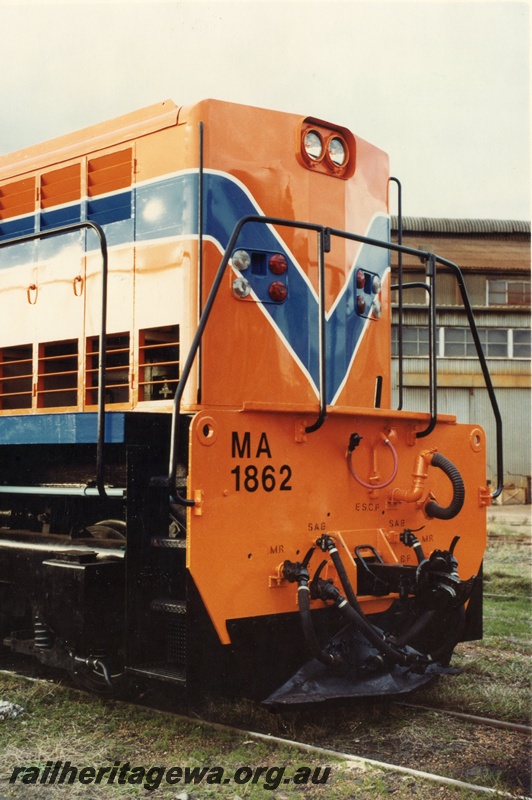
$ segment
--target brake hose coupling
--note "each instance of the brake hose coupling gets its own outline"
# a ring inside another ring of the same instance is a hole
[[[316,545],[324,552],[337,552],[336,542],[327,534],[324,534],[316,540]]]

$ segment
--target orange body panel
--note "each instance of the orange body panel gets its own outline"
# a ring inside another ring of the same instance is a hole
[[[320,224],[343,231],[355,219],[357,232],[368,234],[376,214],[386,221],[387,156],[345,130],[330,127],[331,133],[341,133],[352,151],[346,174],[339,177],[309,169],[301,163],[301,132],[310,125],[323,132],[326,125],[298,117],[207,100],[191,108],[179,110],[168,102],[106,124],[3,158],[0,163],[2,219],[7,234],[12,230],[28,231],[86,218],[103,223],[109,249],[108,307],[107,329],[110,334],[130,333],[131,348],[129,408],[137,407],[138,331],[180,324],[181,352],[187,352],[198,315],[197,188],[201,123],[203,130],[204,205],[202,298],[204,303],[233,224],[248,212]],[[294,258],[290,268],[307,285],[308,297],[298,309],[296,326],[308,326],[303,357],[294,354],[289,334],[265,312],[265,303],[236,298],[231,288],[236,272],[230,270],[217,298],[203,348],[202,400],[207,405],[242,407],[246,402],[316,404],[316,374],[309,379],[306,355],[316,361],[317,335],[315,325],[318,285],[316,234],[308,231],[283,228],[269,231],[280,251]],[[0,348],[56,340],[76,340],[80,365],[86,361],[86,336],[97,336],[101,322],[101,258],[93,234],[75,232],[65,236],[7,248],[2,255],[17,268],[4,272],[0,306],[14,321],[0,342]],[[348,381],[349,363],[341,366],[345,383],[337,379],[334,390],[342,395],[329,400],[343,404],[373,405],[375,387],[366,370],[383,378],[382,405],[389,405],[389,314],[377,320],[369,314],[366,334],[361,337],[352,379]],[[335,310],[362,247],[359,243],[334,239],[325,264],[325,305],[334,338],[343,337],[345,322]],[[12,215],[31,206],[10,199],[13,187],[31,182],[36,186],[35,219]],[[59,408],[83,409],[85,376],[80,366],[79,398],[57,398]],[[257,367],[257,346],[268,355],[269,373]],[[193,378],[185,398],[185,406],[195,407],[197,392]],[[388,308],[388,281],[384,267],[381,305]],[[292,296],[300,288],[293,283],[286,304],[288,317]],[[169,409],[172,404],[159,397],[157,409]],[[231,336],[219,336],[231,319]]]
[[[351,563],[350,578],[356,588],[356,573],[352,564],[355,546],[374,545],[388,563],[416,564],[414,552],[399,542],[399,534],[406,528],[423,529],[418,535],[428,556],[434,549],[447,549],[455,535],[462,537],[455,551],[465,580],[478,572],[485,543],[485,508],[478,493],[485,483],[485,439],[479,428],[457,425],[450,420],[440,422],[430,442],[459,467],[469,491],[459,519],[455,523],[427,518],[419,504],[392,501],[394,487],[410,488],[416,455],[426,446],[413,437],[426,421],[421,416],[382,412],[331,415],[321,430],[307,435],[301,432],[312,419],[299,414],[216,411],[197,414],[190,435],[191,470],[190,477],[191,496],[201,497],[201,504],[189,511],[191,533],[188,546],[188,564],[222,641],[228,641],[225,623],[228,619],[294,611],[297,606],[295,586],[280,577],[283,560],[300,561],[319,536],[325,533],[338,537],[347,563]],[[395,481],[384,489],[368,490],[356,482],[347,470],[346,448],[353,431],[363,436],[363,443],[355,457],[358,475],[367,482],[373,477],[382,484],[392,472],[393,462],[388,451],[380,442],[381,433],[393,431],[399,466]],[[447,506],[452,494],[450,483],[437,469],[430,469],[422,502],[432,493],[440,505]],[[363,598],[362,603],[368,614],[389,606],[391,599]],[[212,552],[216,552],[216,570],[212,569]],[[333,565],[329,565],[329,577],[335,574]],[[315,555],[316,566],[322,556]]]
[[[415,438],[428,424],[428,415],[391,411],[391,335],[390,262],[388,250],[334,234],[339,230],[386,242],[389,238],[387,155],[343,128],[306,117],[211,101],[180,109],[168,102],[0,160],[0,237],[8,238],[87,220],[103,225],[109,250],[108,313],[108,411],[170,412],[184,361],[191,347],[198,321],[234,227],[243,216],[256,215],[292,221],[293,227],[272,223],[246,225],[232,251],[180,407],[190,418],[186,493],[196,504],[187,510],[187,565],[221,643],[230,643],[227,621],[296,612],[296,590],[281,573],[284,559],[297,563],[323,533],[337,538],[356,589],[355,548],[370,544],[388,564],[415,564],[415,553],[399,541],[403,529],[418,530],[425,550],[447,549],[455,535],[461,536],[456,552],[463,580],[479,572],[485,545],[485,444],[483,431],[442,416],[427,438]],[[54,238],[17,244],[0,250],[0,314],[12,322],[0,335],[0,359],[5,369],[0,382],[0,416],[94,410],[97,398],[96,367],[101,316],[101,258],[93,232],[78,231]],[[428,519],[423,507],[431,496],[445,508],[452,494],[447,476],[431,466],[416,501],[394,501],[393,490],[410,491],[415,460],[425,448],[437,450],[459,467],[467,489],[464,506],[455,520]],[[323,296],[326,370],[324,392],[328,417],[316,432],[305,431],[318,417],[320,393],[319,296]],[[324,285],[320,290],[317,232],[307,225],[334,231],[325,252]],[[352,459],[362,483],[349,472],[345,451],[354,432],[363,438]],[[361,602],[368,614],[388,608],[394,597],[362,597]],[[309,132],[327,151],[314,159],[303,146]],[[344,165],[334,162],[332,141],[349,153]],[[390,437],[397,457],[397,474],[387,483],[394,466],[391,451],[381,437]],[[272,269],[272,254],[287,265],[279,274]],[[339,581],[330,561],[323,576]],[[246,251],[250,266],[238,258],[237,249]]]

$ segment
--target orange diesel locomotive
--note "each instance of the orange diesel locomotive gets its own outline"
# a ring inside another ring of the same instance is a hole
[[[486,444],[483,430],[438,414],[434,347],[429,360],[430,388],[424,414],[394,409],[391,395],[391,250],[417,252],[390,242],[388,156],[344,128],[312,118],[213,101],[182,108],[167,101],[121,118],[0,158],[0,308],[4,323],[0,337],[0,622],[3,645],[69,671],[89,687],[110,692],[127,676],[165,681],[195,689],[239,690],[272,703],[308,702],[332,697],[405,692],[445,670],[456,642],[481,636],[481,568],[486,539]],[[453,269],[469,309],[459,269],[431,253],[417,253],[426,266],[431,342],[435,332],[437,269]]]

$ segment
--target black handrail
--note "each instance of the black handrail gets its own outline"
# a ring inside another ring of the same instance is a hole
[[[323,229],[319,231],[318,238],[319,243],[318,250],[318,290],[319,308],[318,325],[319,351],[319,413],[317,419],[312,425],[305,427],[305,433],[311,433],[317,431],[324,423],[326,416],[326,388],[327,372],[326,349],[326,321],[325,298],[325,252],[330,252],[330,237],[328,229]]]
[[[215,277],[188,354],[174,399],[172,418],[168,481],[168,485],[173,491],[177,466],[179,420],[181,400],[217,294],[230,258],[242,229],[247,223],[257,223],[315,231],[322,237],[320,246],[322,254],[330,237],[334,236],[396,252],[415,256],[428,265],[428,274],[430,281],[430,319],[432,347],[430,355],[430,386],[431,404],[429,425],[425,430],[417,433],[418,437],[426,436],[435,427],[437,416],[436,398],[437,390],[436,356],[435,349],[436,317],[435,280],[437,263],[455,272],[461,293],[496,422],[497,466],[497,487],[492,497],[497,498],[502,491],[503,479],[502,431],[502,421],[470,303],[461,272],[457,265],[430,252],[379,240],[315,224],[257,215],[249,215],[240,219],[234,227]],[[324,422],[326,409],[325,385],[320,381],[320,412],[317,422],[306,430],[315,430]],[[326,376],[325,331],[320,339],[321,358],[323,362],[319,375]],[[177,499],[187,505],[194,505],[194,500]],[[324,295],[324,285],[320,289],[320,297]]]
[[[474,318],[473,312],[465,284],[463,274],[459,267],[455,263],[439,257],[438,261],[454,273],[466,313],[481,368],[495,418],[496,428],[497,485],[496,489],[492,494],[492,499],[496,499],[501,493],[503,489],[503,445],[502,420],[490,374]]]
[[[397,329],[398,339],[398,385],[399,385],[397,410],[401,410],[403,406],[403,266],[402,251],[398,251],[398,287],[394,287],[398,289],[398,325]],[[393,182],[397,185],[398,218],[397,233],[397,238],[399,246],[403,244],[403,228],[402,205],[402,186],[400,180],[394,177],[390,177],[388,181]]]
[[[429,388],[429,397],[430,419],[429,425],[422,431],[416,433],[416,438],[422,438],[428,435],[433,431],[436,424],[437,414],[437,369],[436,346],[436,265],[435,256],[431,254],[428,258],[426,268],[429,281]]]
[[[179,383],[174,398],[172,418],[168,476],[166,480],[171,492],[174,492],[177,464],[180,405],[188,379],[190,375],[214,302],[222,281],[230,258],[242,229],[248,223],[270,224],[287,227],[294,227],[315,231],[324,235],[325,227],[316,224],[293,221],[278,218],[255,215],[248,215],[240,219],[236,224],[230,237],[216,274],[200,318],[188,355],[181,373]],[[193,506],[195,501],[176,496],[181,504]],[[320,410],[327,401],[320,398]]]
[[[105,379],[106,345],[107,305],[108,261],[107,240],[102,227],[97,223],[87,220],[61,226],[47,230],[6,239],[0,239],[0,248],[60,235],[84,229],[89,229],[95,232],[99,240],[102,259],[102,289],[100,343],[98,365],[98,405],[97,428],[96,479],[96,486],[101,497],[107,497],[104,482],[104,471],[105,467],[104,456],[105,432]]]

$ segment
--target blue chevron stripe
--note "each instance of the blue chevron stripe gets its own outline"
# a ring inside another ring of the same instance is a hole
[[[110,247],[182,236],[195,237],[198,233],[198,211],[197,206],[198,172],[187,171],[124,191],[36,214],[0,222],[0,239],[6,238],[79,220],[83,218],[99,222],[103,227]],[[271,303],[266,291],[272,276],[248,275],[254,295],[280,336],[295,355],[317,390],[319,370],[318,351],[318,299],[305,274],[274,230],[267,225],[254,223],[244,227],[237,246],[255,251],[282,252],[290,265],[282,280],[288,285],[288,297],[284,303]],[[326,326],[327,358],[327,402],[332,403],[343,385],[366,326],[374,323],[356,312],[356,272],[359,267],[382,278],[389,267],[389,255],[387,250],[363,245],[337,301],[328,316]],[[238,220],[247,215],[263,213],[243,185],[228,174],[206,171],[204,175],[204,209],[203,232],[224,250]],[[43,257],[49,258],[63,247],[65,237],[5,248],[0,251],[0,270]],[[383,215],[374,219],[366,235],[377,240],[389,241],[389,219]],[[91,249],[91,239],[87,238],[87,249]]]

